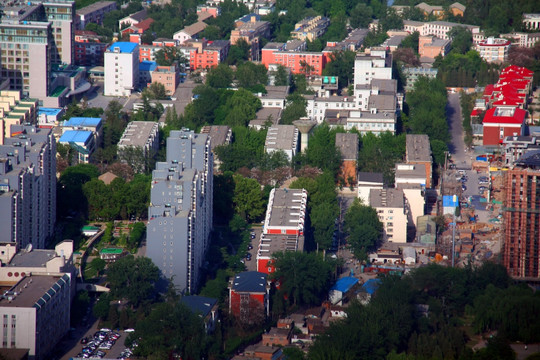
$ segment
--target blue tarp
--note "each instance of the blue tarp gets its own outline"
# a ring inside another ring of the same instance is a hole
[[[345,277],[340,279],[336,282],[336,284],[330,289],[332,290],[336,290],[345,293],[354,285],[358,282],[358,279],[353,277]]]
[[[375,293],[379,286],[381,282],[381,280],[379,279],[371,279],[362,285],[362,287],[365,291],[371,295],[372,295]]]

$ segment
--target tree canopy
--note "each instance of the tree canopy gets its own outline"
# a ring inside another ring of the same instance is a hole
[[[361,203],[357,198],[345,214],[345,230],[348,235],[347,242],[349,247],[356,257],[363,260],[367,258],[367,254],[375,249],[380,245],[382,238],[383,225],[379,220],[378,216],[374,208]]]

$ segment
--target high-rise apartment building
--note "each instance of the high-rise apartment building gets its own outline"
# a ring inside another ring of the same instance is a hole
[[[192,293],[196,291],[205,254],[209,244],[209,238],[212,227],[213,195],[213,162],[209,136],[205,134],[198,134],[188,130],[172,131],[167,141],[166,162],[158,162],[152,176],[151,202],[149,208],[147,232],[147,255],[159,268],[164,278],[171,279],[174,285],[182,292],[186,291]]]
[[[0,211],[1,215],[0,220],[0,242],[16,242],[21,249],[31,243],[34,248],[44,248],[46,239],[53,235],[56,216],[56,144],[51,129],[41,129],[35,126],[25,125],[11,125],[10,133],[11,137],[4,139],[3,145],[0,145]]]
[[[2,78],[10,80],[10,88],[14,90],[21,90],[25,96],[42,99],[48,96],[57,87],[53,85],[52,73],[52,64],[71,64],[74,56],[73,16],[75,11],[74,1],[68,0],[54,0],[44,1],[31,0],[27,1],[15,1],[14,6],[3,8],[3,15],[0,21],[0,43],[2,70]]]
[[[518,166],[505,172],[505,195],[503,216],[504,220],[504,235],[503,262],[510,276],[517,278],[534,279],[540,278],[540,160],[540,153],[532,150],[517,161]]]

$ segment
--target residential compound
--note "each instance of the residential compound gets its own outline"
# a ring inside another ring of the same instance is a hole
[[[23,248],[30,244],[35,248],[44,248],[46,240],[54,234],[54,228],[56,217],[56,144],[51,129],[41,129],[31,125],[12,124],[6,134],[0,138],[0,188],[0,230],[0,242],[9,243],[15,243],[19,248]]]
[[[76,11],[75,24],[75,28],[78,30],[84,30],[87,24],[94,23],[99,25],[103,25],[103,20],[106,14],[117,9],[117,5],[116,1],[99,1],[82,8],[81,8]]]
[[[253,14],[249,17],[249,21],[236,21],[236,29],[232,29],[230,39],[232,45],[236,45],[240,38],[250,45],[251,50],[250,59],[253,60],[259,60],[260,47],[259,45],[261,37],[268,38],[270,35],[270,22],[266,21],[260,21],[258,15]]]
[[[399,100],[403,97],[397,93],[397,81],[392,79],[392,55],[384,48],[373,48],[370,54],[362,53],[356,55],[354,73],[354,96],[329,96],[305,95],[307,102],[306,112],[309,118],[320,124],[325,121],[332,126],[340,126],[346,129],[356,129],[362,134],[369,132],[377,134],[387,131],[395,133],[395,126],[401,105]]]
[[[303,251],[304,247],[304,229],[307,200],[307,191],[303,189],[283,189],[273,188],[270,193],[269,199],[259,246],[257,250],[257,271],[263,273],[269,274],[273,272],[272,257],[274,253],[281,251]]]
[[[210,137],[205,134],[196,134],[190,130],[172,131],[167,141],[166,162],[158,162],[152,174],[152,183],[150,205],[148,210],[147,243],[147,254],[161,271],[163,278],[170,279],[180,291],[194,293],[198,287],[200,272],[209,243],[209,236],[212,228],[213,190],[213,163]]]
[[[445,21],[439,21],[425,22],[408,20],[404,20],[404,30],[411,34],[415,32],[419,32],[420,36],[432,35],[444,40],[449,40],[448,32],[455,27],[464,27],[471,31],[473,38],[474,43],[484,39],[484,36],[481,32],[479,26],[456,23]]]
[[[145,172],[159,150],[159,125],[157,122],[139,121],[131,121],[127,126],[122,136],[117,145],[119,158],[124,162],[128,163],[137,172]]]
[[[266,153],[271,154],[277,151],[282,151],[287,155],[289,162],[296,155],[299,145],[299,130],[293,125],[274,125],[268,129],[264,149]]]
[[[304,41],[313,41],[318,38],[322,36],[326,31],[330,23],[330,19],[326,17],[318,16],[314,17],[310,17],[306,18],[299,22],[295,24],[294,29],[291,33],[291,37]]]
[[[49,96],[51,102],[56,101],[56,107],[65,105],[62,99],[69,97],[70,90],[74,90],[83,81],[77,77],[77,84],[71,84],[69,79],[74,80],[73,71],[77,69],[70,68],[70,73],[61,73],[53,74],[55,65],[62,65],[62,69],[66,69],[73,61],[74,48],[73,43],[73,22],[75,14],[75,2],[68,0],[43,1],[31,0],[20,1],[14,0],[12,6],[2,8],[3,15],[0,21],[0,42],[2,71],[1,75],[2,79],[9,79],[11,90],[21,90],[23,95],[46,101]]]

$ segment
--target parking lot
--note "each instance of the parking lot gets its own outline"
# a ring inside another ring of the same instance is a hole
[[[251,235],[250,236],[252,249],[248,249],[248,252],[251,256],[251,260],[246,260],[248,259],[244,257],[244,263],[247,269],[247,271],[257,271],[257,263],[256,259],[257,255],[257,250],[259,246],[260,239],[262,231],[262,227],[256,227],[258,228],[253,228],[251,232],[255,236]]]

